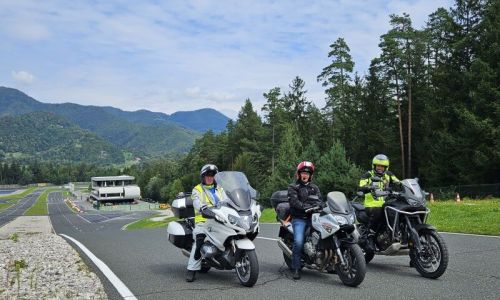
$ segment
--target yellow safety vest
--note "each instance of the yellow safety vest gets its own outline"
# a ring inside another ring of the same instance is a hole
[[[369,208],[374,207],[382,207],[384,203],[384,197],[378,197],[376,200],[371,193],[366,193],[364,200],[364,206]],[[381,179],[383,180],[377,183],[377,187],[381,189],[386,189],[390,182],[399,182],[399,179],[390,172],[390,175],[386,172]],[[375,175],[373,170],[369,171],[370,177],[361,179],[359,183],[360,187],[368,185],[372,185],[371,177]]]
[[[212,197],[211,192],[203,188],[202,184],[199,184],[193,188],[200,194],[202,198],[198,200],[200,200],[200,207],[202,204],[202,199],[203,199],[205,204],[209,207],[213,207],[214,206],[214,202]],[[203,217],[199,211],[195,211],[195,223],[205,222],[207,219]],[[223,190],[222,187],[216,187],[216,192],[220,201],[222,201]]]

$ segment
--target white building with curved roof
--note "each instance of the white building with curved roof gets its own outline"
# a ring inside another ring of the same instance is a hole
[[[90,194],[90,198],[102,202],[104,201],[109,202],[132,201],[141,198],[140,187],[133,183],[135,177],[127,175],[121,175],[119,176],[111,176],[95,177],[91,177],[91,182],[92,190]]]

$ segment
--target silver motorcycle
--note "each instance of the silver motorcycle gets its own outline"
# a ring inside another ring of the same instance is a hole
[[[301,266],[322,272],[326,270],[330,273],[336,273],[345,285],[353,287],[358,286],[364,279],[366,271],[366,265],[363,253],[357,242],[359,235],[355,226],[355,213],[353,208],[342,192],[330,192],[327,196],[326,206],[315,196],[309,196],[310,208],[306,209],[306,213],[311,213],[311,226],[306,230],[304,247],[301,256]],[[292,248],[294,239],[292,226],[289,213],[289,205],[286,191],[278,191],[272,195],[271,202],[277,213],[277,218],[281,224],[279,234],[278,244],[283,253],[284,260],[288,267],[292,269]]]

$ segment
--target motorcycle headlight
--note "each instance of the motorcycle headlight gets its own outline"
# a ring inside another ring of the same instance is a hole
[[[335,215],[333,216],[335,220],[340,224],[338,225],[344,225],[348,224],[348,222],[347,218],[343,217],[344,216]]]
[[[228,219],[229,223],[235,226],[237,226],[246,230],[249,230],[251,221],[250,217],[240,217],[229,214],[228,217]]]
[[[252,223],[257,223],[258,221],[258,215],[256,212],[253,216]]]
[[[239,217],[229,214],[228,216],[228,220],[230,223],[230,224],[238,226],[238,223],[240,219]]]
[[[351,224],[355,223],[356,217],[355,218],[355,213],[351,213],[353,214],[350,214],[348,218],[349,222],[349,224]]]

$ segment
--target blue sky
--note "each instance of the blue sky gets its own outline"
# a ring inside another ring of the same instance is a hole
[[[293,78],[298,75],[305,80],[308,98],[320,108],[324,106],[324,89],[315,78],[329,62],[327,55],[330,44],[340,37],[344,37],[351,50],[356,70],[361,74],[366,73],[370,60],[379,54],[378,44],[380,36],[389,30],[389,14],[409,13],[416,28],[424,27],[429,15],[439,7],[449,8],[454,1],[439,0],[385,1],[153,1],[29,1],[0,0],[0,86],[18,88],[38,100],[51,103],[72,102],[87,105],[113,106],[126,110],[145,109],[168,113],[212,107],[234,118],[246,98],[250,98],[256,110],[266,102],[261,95],[277,85],[286,91]]]

